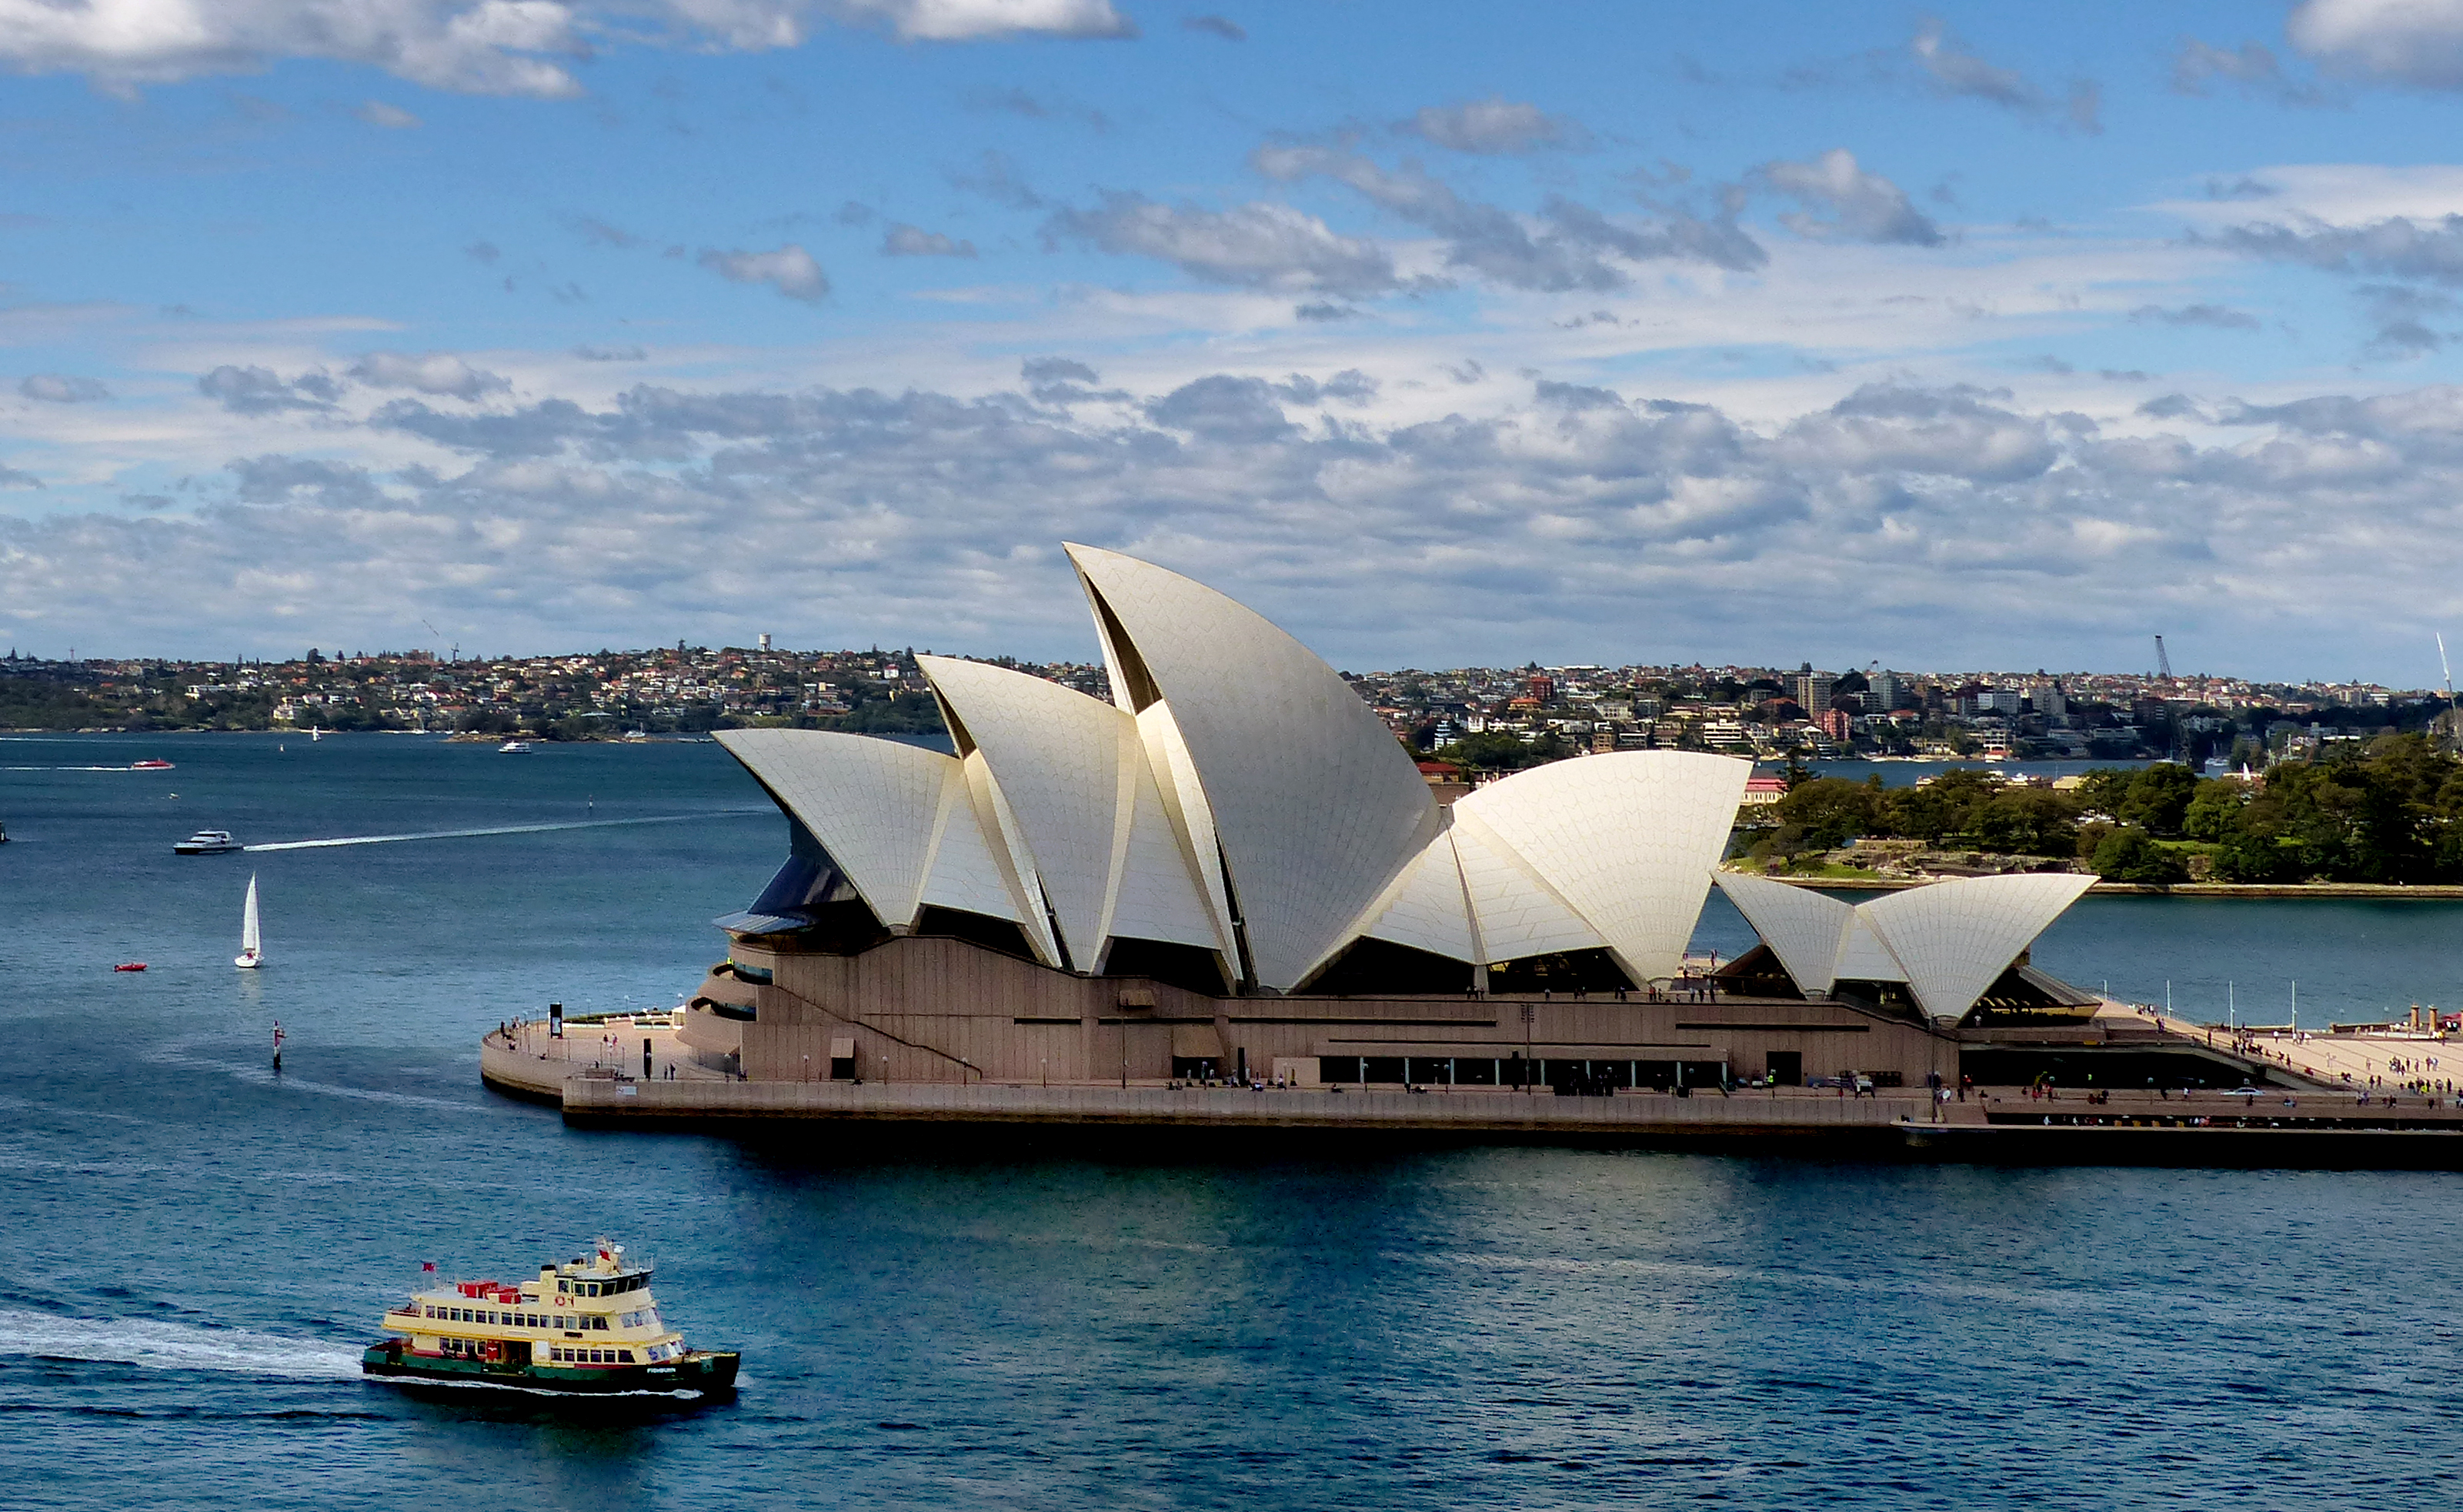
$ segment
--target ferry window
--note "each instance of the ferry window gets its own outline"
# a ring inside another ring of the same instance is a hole
[[[634,1363],[633,1351],[626,1349],[617,1351],[621,1363]]]
[[[559,1279],[557,1282],[557,1291],[560,1293],[569,1293],[571,1288],[568,1281]]]

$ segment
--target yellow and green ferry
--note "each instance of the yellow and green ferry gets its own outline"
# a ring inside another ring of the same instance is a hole
[[[468,1384],[581,1393],[655,1392],[715,1394],[732,1391],[740,1362],[738,1352],[691,1349],[663,1320],[650,1290],[652,1268],[625,1262],[623,1247],[601,1239],[591,1256],[541,1266],[536,1279],[511,1284],[490,1280],[456,1282],[416,1294],[383,1317],[387,1336],[366,1348],[361,1364],[366,1374],[405,1383]]]

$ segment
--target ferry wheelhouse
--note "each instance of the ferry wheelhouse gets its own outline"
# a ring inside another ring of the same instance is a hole
[[[688,1349],[682,1335],[666,1326],[650,1289],[652,1268],[625,1262],[623,1247],[601,1239],[593,1256],[540,1266],[536,1279],[513,1283],[490,1280],[458,1282],[416,1294],[382,1319],[388,1335],[364,1351],[364,1373],[400,1380],[486,1384],[574,1392],[666,1391],[718,1392],[732,1389],[741,1359],[737,1352]]]

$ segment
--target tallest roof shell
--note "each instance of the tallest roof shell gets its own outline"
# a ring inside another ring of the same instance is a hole
[[[1347,940],[1350,926],[1439,829],[1439,810],[1428,787],[1392,733],[1331,668],[1274,624],[1223,594],[1163,568],[1096,547],[1067,547],[1086,590],[1104,646],[1117,703],[1134,714],[1163,703],[1173,720],[1208,800],[1257,985],[1288,991]]]

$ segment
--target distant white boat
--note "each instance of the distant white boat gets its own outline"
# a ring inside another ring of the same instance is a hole
[[[531,754],[534,748],[531,742],[519,739],[508,739],[498,749],[499,754]]]
[[[256,969],[264,963],[261,943],[259,898],[256,876],[252,873],[247,893],[244,910],[242,950],[234,959],[234,966],[245,969]]]

